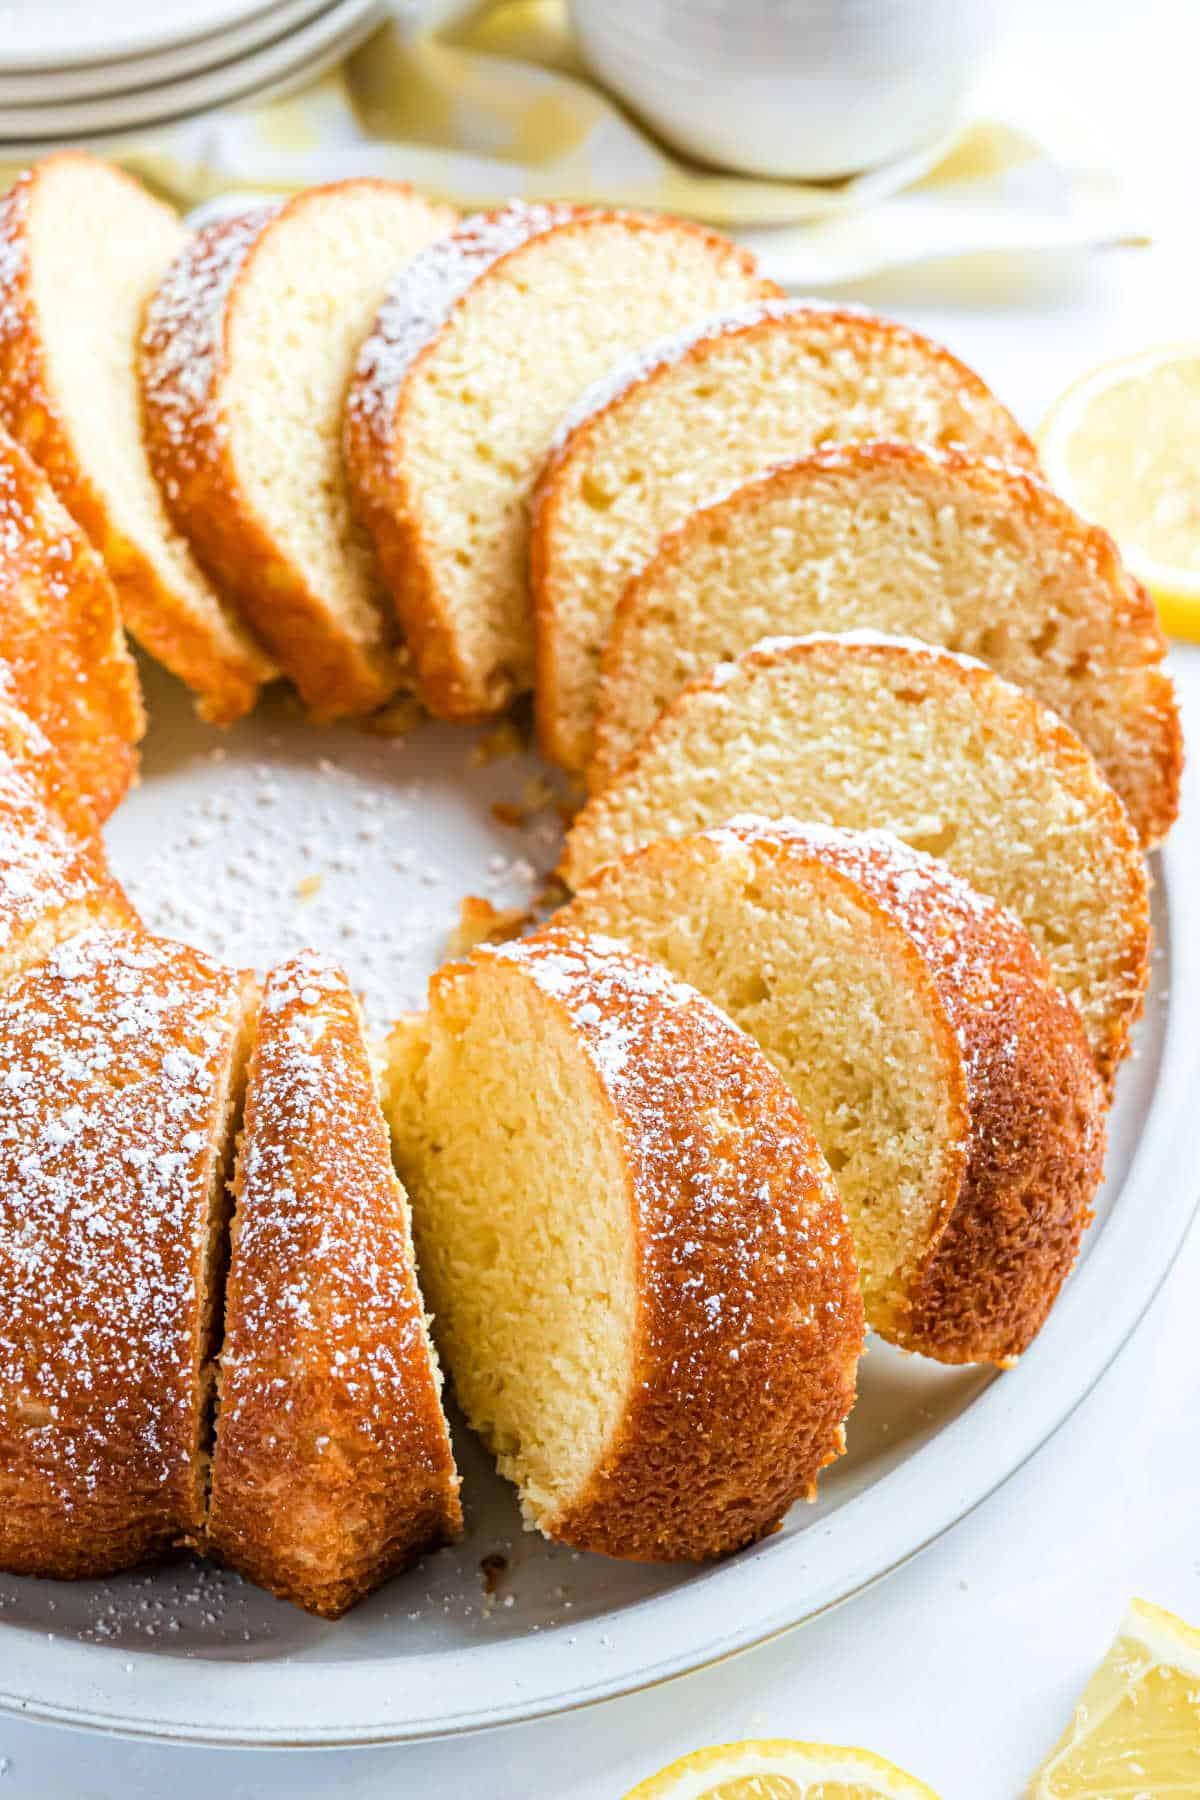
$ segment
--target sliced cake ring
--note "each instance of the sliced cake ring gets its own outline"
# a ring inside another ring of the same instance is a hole
[[[394,693],[401,679],[392,618],[373,550],[351,508],[342,456],[342,412],[354,360],[391,280],[418,250],[453,226],[457,215],[397,183],[363,178],[333,183],[217,220],[183,245],[149,301],[141,344],[141,382],[149,456],[172,519],[206,568],[232,597],[320,720],[370,711]]]
[[[550,926],[629,942],[706,995],[756,1040],[796,1097],[831,1165],[853,1229],[869,1326],[901,1346],[950,1363],[1012,1361],[1036,1336],[1075,1257],[1103,1167],[1105,1098],[1079,1017],[1017,921],[932,858],[888,835],[745,817],[697,835],[659,841],[600,868]]]
[[[439,717],[470,720],[495,714],[533,684],[533,631],[528,582],[529,494],[561,413],[611,364],[671,330],[778,290],[758,275],[751,255],[709,230],[661,216],[516,203],[469,219],[402,270],[361,352],[347,404],[345,452],[356,505],[377,547],[426,705]]]
[[[576,890],[603,864],[660,837],[685,836],[748,812],[857,829],[881,828],[939,857],[981,893],[1007,907],[1025,927],[1080,1013],[1097,1066],[1108,1082],[1129,1047],[1129,1031],[1141,1009],[1149,968],[1148,881],[1129,816],[1082,744],[1051,710],[976,661],[929,645],[864,632],[767,640],[691,682],[644,737],[612,781],[588,801],[569,832],[560,874]]]
[[[1166,643],[1154,606],[1105,532],[1086,523],[1029,471],[954,451],[882,441],[829,447],[771,469],[694,512],[667,534],[623,590],[603,656],[588,787],[600,789],[687,681],[767,636],[868,627],[914,637],[976,656],[1057,711],[1086,744],[1124,802],[1146,847],[1163,840],[1178,808],[1182,742],[1173,684],[1165,666]]]
[[[392,1043],[387,1100],[398,1167],[411,1196],[423,1284],[459,1403],[518,1489],[527,1526],[576,1547],[639,1560],[705,1560],[767,1534],[843,1447],[842,1423],[853,1401],[864,1320],[849,1232],[833,1180],[799,1107],[756,1046],[709,1002],[626,945],[551,931],[443,968],[431,981],[429,1013],[400,1024]]]
[[[393,1171],[388,1136],[356,1001],[340,968],[308,952],[273,970],[266,983],[250,1068],[237,1164],[206,1548],[271,1592],[332,1619],[417,1555],[457,1536],[462,1524],[457,1475],[440,1397],[441,1379],[416,1282],[406,1199]]]
[[[26,448],[100,555],[113,581],[127,628],[142,646],[193,691],[201,715],[224,724],[248,712],[277,668],[233,607],[208,579],[168,516],[144,449],[136,344],[145,303],[189,236],[177,216],[123,171],[81,150],[52,154],[21,175],[0,206],[0,422]]]

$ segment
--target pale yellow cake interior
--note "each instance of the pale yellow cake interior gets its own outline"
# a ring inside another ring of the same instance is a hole
[[[651,556],[661,536],[695,508],[775,462],[828,443],[884,437],[1003,453],[1019,436],[996,403],[984,404],[954,369],[902,334],[883,331],[856,348],[853,335],[832,327],[825,333],[779,326],[717,336],[697,356],[682,358],[596,418],[576,455],[564,462],[547,559],[559,703],[573,747],[568,766],[583,768],[589,753],[600,659],[620,594],[629,576]]]
[[[67,420],[78,463],[101,494],[115,529],[134,544],[165,587],[231,652],[259,661],[265,678],[271,666],[217,594],[168,516],[143,445],[137,347],[146,303],[189,237],[175,214],[104,163],[66,157],[42,171],[29,225],[33,296],[45,342],[47,365],[57,401]]]
[[[452,214],[402,191],[366,184],[305,195],[303,204],[285,213],[257,245],[231,315],[230,363],[240,374],[225,392],[232,453],[249,501],[338,625],[365,644],[381,643],[385,634],[382,585],[368,540],[351,511],[342,455],[342,422],[345,397],[356,356],[391,281],[419,249],[452,226]]]
[[[804,467],[746,489],[744,504],[716,509],[646,568],[617,616],[605,660],[589,786],[598,788],[690,678],[768,635],[870,626],[976,655],[1059,711],[1088,743],[1109,775],[1152,781],[1157,738],[1139,705],[1158,651],[1151,631],[1122,614],[1123,588],[1109,567],[1099,566],[1081,521],[1066,519],[1055,501],[1041,512],[1024,503],[1025,487],[1007,488],[985,474],[982,489],[915,451],[909,465],[852,463],[844,470]]]
[[[730,677],[715,687],[693,687],[649,735],[611,784],[593,799],[569,838],[565,874],[575,888],[600,864],[635,846],[719,824],[738,812],[757,812],[858,829],[881,828],[944,860],[979,891],[1006,906],[1023,923],[1081,1013],[1094,1049],[1104,1056],[1114,1018],[1125,1013],[1137,988],[1130,909],[1142,905],[1142,891],[1128,824],[1077,747],[1058,757],[1039,740],[1055,723],[1020,692],[990,675],[982,689],[951,659],[843,644],[835,639],[797,653],[780,650],[763,665],[727,665]]]
[[[528,1521],[547,1526],[587,1481],[621,1417],[630,1384],[635,1307],[635,1268],[625,1166],[614,1125],[605,1113],[599,1082],[577,1035],[551,1001],[502,961],[436,984],[428,1023],[402,1022],[393,1039],[386,1093],[397,1167],[409,1193],[423,1292],[434,1319],[434,1333],[463,1411],[497,1457],[500,1471],[517,1484]]]
[[[716,255],[708,239],[688,231],[641,231],[616,222],[555,234],[500,262],[456,313],[454,327],[414,374],[404,414],[402,455],[411,479],[444,607],[478,680],[495,680],[500,697],[531,685],[532,637],[527,574],[530,490],[562,415],[584,388],[630,351],[707,314],[739,305],[759,292],[760,285],[733,254]]]
[[[961,1172],[964,1093],[957,1058],[944,1040],[945,1021],[928,977],[902,935],[836,876],[798,855],[776,864],[755,859],[744,844],[731,838],[662,844],[603,873],[554,921],[565,929],[620,938],[656,959],[717,1004],[758,1043],[795,1095],[830,1165],[851,1223],[870,1325],[886,1333],[934,1235]]]

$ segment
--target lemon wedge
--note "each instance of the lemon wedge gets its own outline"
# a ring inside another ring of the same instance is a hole
[[[1200,1795],[1200,1633],[1171,1613],[1134,1598],[1113,1645],[1085,1689],[1068,1730],[1029,1788],[1029,1800],[1111,1800],[1115,1795],[1134,1800]]]
[[[939,1800],[933,1790],[881,1758],[863,1750],[778,1739],[746,1741],[702,1749],[680,1759],[629,1791],[624,1800]]]
[[[1105,364],[1074,382],[1050,409],[1038,435],[1042,460],[1049,482],[1086,518],[1106,527],[1116,540],[1129,567],[1155,597],[1165,630],[1200,642],[1200,343],[1161,347]]]

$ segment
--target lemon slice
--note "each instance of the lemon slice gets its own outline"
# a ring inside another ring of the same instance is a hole
[[[1171,1613],[1134,1598],[1112,1648],[1087,1685],[1070,1726],[1029,1789],[1029,1800],[1111,1800],[1116,1797],[1200,1796],[1200,1634]]]
[[[1103,365],[1070,386],[1049,411],[1038,436],[1047,479],[1085,517],[1102,525],[1113,534],[1131,571],[1154,593],[1166,631],[1200,641],[1200,344],[1165,346]]]
[[[629,1791],[624,1800],[939,1800],[933,1790],[888,1762],[864,1750],[779,1739],[747,1741],[701,1749],[677,1761]]]

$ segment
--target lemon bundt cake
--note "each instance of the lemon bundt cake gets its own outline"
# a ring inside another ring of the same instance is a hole
[[[77,150],[52,155],[23,174],[0,205],[0,421],[27,449],[102,557],[116,587],[126,626],[148,652],[194,689],[203,716],[224,723],[251,709],[262,684],[276,673],[269,659],[204,575],[166,513],[144,449],[137,370],[137,336],[145,303],[188,236],[177,216],[118,168]]]
[[[136,925],[136,915],[111,873],[89,806],[78,794],[41,729],[17,709],[0,700],[0,986],[6,985],[64,940],[89,927],[126,927]]]
[[[371,546],[351,513],[342,453],[342,413],[354,359],[394,275],[423,245],[452,227],[456,214],[415,194],[404,184],[366,179],[333,183],[211,223],[181,249],[148,305],[142,345],[142,384],[149,455],[172,519],[298,687],[307,704],[322,718],[367,711],[386,701],[401,681],[386,596]]]
[[[440,1396],[440,1378],[417,1289],[405,1196],[392,1170],[388,1134],[355,1001],[342,971],[310,952],[276,968],[266,983],[247,1087],[245,1122],[238,1153],[207,1543],[224,1560],[269,1590],[327,1617],[335,1617],[415,1556],[457,1535],[461,1527],[458,1482]]]
[[[1163,665],[1167,646],[1153,605],[1105,532],[1086,524],[1030,473],[954,452],[879,442],[826,449],[767,472],[692,515],[667,536],[622,593],[603,658],[588,787],[600,788],[686,681],[771,634],[870,627],[912,636],[977,656],[1054,708],[1082,739],[1124,801],[1145,845],[1162,841],[1177,811],[1182,740],[1173,686]]]
[[[466,220],[453,235],[430,247],[401,273],[362,352],[347,411],[347,455],[356,502],[378,549],[427,704],[438,716],[471,719],[497,712],[532,683],[532,632],[527,571],[529,494],[560,414],[613,361],[670,330],[775,289],[757,276],[751,256],[713,233],[667,218],[515,203],[496,213]]]
[[[433,976],[427,1019],[398,1030],[389,1084],[395,1155],[412,1200],[422,1279],[460,1404],[518,1487],[528,1525],[577,1547],[643,1560],[703,1560],[766,1534],[842,1448],[842,1422],[852,1404],[864,1322],[850,1240],[838,1194],[810,1130],[782,1081],[751,1041],[708,1002],[626,946],[551,931],[516,945],[481,950]]]
[[[1125,810],[1082,744],[1046,706],[969,658],[913,642],[861,633],[765,641],[686,686],[606,788],[590,799],[569,833],[561,871],[575,889],[604,862],[663,836],[683,836],[749,811],[859,829],[878,827],[941,857],[976,889],[1006,907],[1022,922],[1079,1010],[1099,1069],[1109,1079],[1128,1048],[1128,1032],[1140,1009],[1148,973],[1148,895],[1145,869]]]
[[[0,1566],[10,1571],[66,1577],[107,1574],[201,1537],[205,1505],[207,1416],[228,1155],[254,995],[250,980],[183,946],[133,932],[99,932],[66,942],[0,996]]]
[[[570,770],[584,770],[589,757],[600,658],[623,586],[668,531],[700,504],[785,457],[794,457],[824,443],[877,438],[907,439],[983,452],[1035,467],[1035,452],[1021,429],[980,380],[939,345],[865,310],[790,302],[768,302],[713,320],[620,366],[588,391],[561,424],[536,488],[530,563],[536,626],[538,732],[544,753]]]
[[[136,775],[137,745],[146,727],[136,666],[125,644],[115,592],[101,562],[36,465],[10,436],[0,429],[0,691],[39,725],[98,820],[108,817]]]
[[[854,1234],[868,1324],[896,1343],[947,1362],[1007,1361],[1025,1349],[1040,1327],[1073,1260],[1102,1169],[1105,1097],[1077,1014],[1018,923],[940,864],[883,833],[852,833],[786,821],[740,819],[704,834],[658,842],[604,867],[551,922],[555,928],[616,938],[634,945],[710,998],[755,1039],[792,1090],[832,1167]]]

